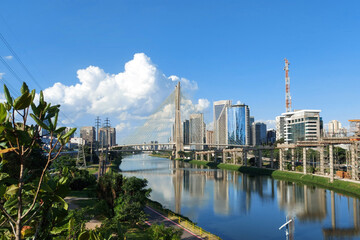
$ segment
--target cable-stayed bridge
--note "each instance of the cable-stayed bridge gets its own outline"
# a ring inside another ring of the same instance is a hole
[[[218,150],[228,148],[245,148],[249,149],[256,148],[235,143],[227,144],[217,144],[205,139],[206,133],[206,127],[203,115],[193,103],[182,94],[179,82],[174,90],[147,119],[144,124],[136,129],[133,134],[131,134],[123,140],[123,144],[113,147],[113,150],[125,151],[142,150],[152,150],[163,151],[161,150],[173,151],[174,157],[179,157],[178,151],[196,150],[194,151],[204,151],[209,149]],[[182,120],[186,119],[191,119],[187,130],[182,124]],[[270,147],[262,147],[267,149]]]

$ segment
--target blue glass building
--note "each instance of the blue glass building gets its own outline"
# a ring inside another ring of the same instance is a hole
[[[228,144],[246,145],[250,145],[250,140],[249,109],[247,105],[242,104],[240,105],[233,105],[227,108],[227,140]]]

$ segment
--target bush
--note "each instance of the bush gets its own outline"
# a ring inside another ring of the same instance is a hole
[[[300,165],[296,167],[296,171],[301,172],[303,172],[303,167],[304,166]]]
[[[88,172],[87,170],[78,170],[72,173],[73,176],[70,182],[70,186],[71,190],[82,190],[87,187],[95,184],[96,182],[96,177]]]
[[[291,169],[292,171],[292,163],[288,163],[287,162],[286,169],[290,171]]]
[[[250,166],[255,166],[255,158],[253,157],[251,158],[250,158],[248,162],[249,162]]]
[[[180,240],[181,238],[182,230],[180,229],[176,229],[172,227],[165,227],[164,224],[158,225],[154,224],[148,229],[149,235],[151,240]]]

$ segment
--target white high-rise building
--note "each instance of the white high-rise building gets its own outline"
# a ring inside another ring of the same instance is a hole
[[[336,120],[333,120],[329,122],[328,127],[328,133],[330,137],[334,137],[338,135],[342,129],[342,126],[340,122]]]
[[[285,141],[287,143],[295,143],[299,141],[316,141],[320,140],[321,133],[322,129],[322,120],[320,116],[320,110],[296,110],[296,111],[284,113],[280,116],[277,119],[279,123],[279,127],[277,130],[280,132],[279,137],[282,131],[283,132]],[[284,126],[282,127],[281,121],[284,121]],[[282,116],[285,120],[280,120]]]
[[[227,144],[227,107],[231,105],[231,100],[220,100],[222,101],[217,101],[213,103],[214,111],[214,143],[217,144]]]
[[[276,119],[276,140],[285,139],[285,116],[277,116]]]

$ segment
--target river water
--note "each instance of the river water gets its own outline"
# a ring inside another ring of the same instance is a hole
[[[360,203],[359,199],[339,194],[332,191],[311,186],[276,180],[266,176],[254,176],[233,171],[218,169],[210,169],[177,161],[140,154],[125,157],[120,167],[125,175],[148,179],[148,185],[152,190],[151,199],[160,202],[164,207],[188,217],[206,230],[219,236],[223,239],[360,239]],[[291,222],[279,231],[279,227],[289,221]]]

